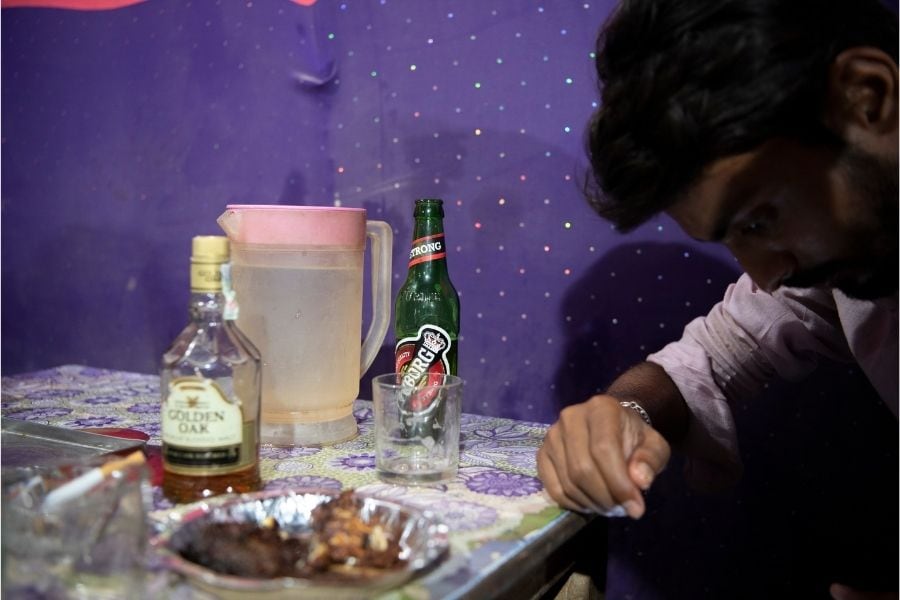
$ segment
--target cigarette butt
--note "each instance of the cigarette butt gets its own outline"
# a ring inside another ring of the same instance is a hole
[[[145,462],[144,456],[141,451],[135,451],[124,458],[106,463],[93,469],[53,490],[44,498],[43,507],[45,511],[52,511],[74,498],[85,493],[111,475],[115,471],[137,465]]]
[[[145,458],[143,452],[139,450],[133,452],[122,459],[111,461],[100,466],[99,469],[102,473],[104,477],[111,475],[114,471],[127,468],[131,466],[135,466],[145,462]]]

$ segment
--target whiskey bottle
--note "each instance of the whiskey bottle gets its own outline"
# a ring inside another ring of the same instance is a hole
[[[223,291],[223,272],[228,282],[229,241],[223,236],[195,236],[192,241],[191,272],[190,321],[163,356],[161,369],[163,490],[166,497],[175,502],[189,502],[222,493],[241,493],[257,490],[260,485],[258,461],[261,382],[261,363],[259,352],[236,326],[233,315],[226,312],[226,297]]]

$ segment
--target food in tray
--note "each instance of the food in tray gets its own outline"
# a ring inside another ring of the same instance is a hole
[[[198,531],[179,553],[186,559],[223,574],[257,578],[290,577],[306,577],[310,572],[305,557],[309,554],[309,539],[287,536],[275,526],[267,527],[253,523],[211,522]]]
[[[376,517],[365,519],[359,514],[363,502],[350,489],[314,508],[312,512],[312,531],[292,533],[283,528],[274,517],[270,516],[260,523],[250,522],[208,522],[194,532],[178,552],[182,557],[219,573],[259,579],[283,577],[329,579],[350,579],[369,576],[382,571],[402,568],[406,561],[401,556],[401,546],[391,529]]]

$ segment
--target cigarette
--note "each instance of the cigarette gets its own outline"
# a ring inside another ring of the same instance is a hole
[[[144,463],[145,459],[142,451],[136,451],[122,459],[111,461],[91,470],[53,490],[45,497],[42,508],[46,511],[52,511],[76,497],[85,493],[108,477],[114,472]]]

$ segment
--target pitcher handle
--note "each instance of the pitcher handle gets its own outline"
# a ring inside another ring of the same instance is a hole
[[[362,345],[360,378],[364,375],[374,361],[388,330],[391,311],[391,285],[392,247],[393,233],[391,228],[385,221],[366,221],[366,234],[370,240],[371,262],[372,318],[366,335]]]

